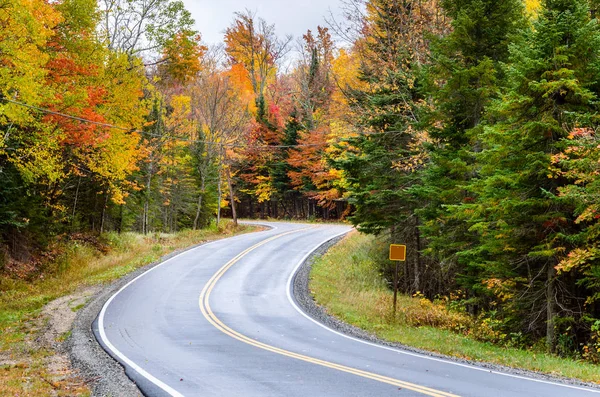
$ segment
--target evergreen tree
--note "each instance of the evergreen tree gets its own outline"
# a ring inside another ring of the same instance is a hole
[[[465,219],[473,232],[477,233],[480,244],[459,254],[477,276],[472,285],[487,285],[501,303],[504,295],[503,315],[508,325],[519,325],[511,331],[521,331],[546,336],[548,351],[556,351],[556,328],[568,321],[574,321],[575,310],[561,294],[577,293],[572,287],[558,288],[555,268],[571,247],[570,235],[577,233],[578,226],[573,223],[573,206],[557,196],[558,190],[567,183],[565,178],[548,178],[553,154],[559,150],[562,141],[576,128],[597,127],[599,76],[600,33],[596,20],[591,20],[587,0],[545,0],[538,19],[531,29],[524,30],[510,47],[510,65],[506,70],[509,82],[508,89],[495,104],[490,118],[497,122],[485,128],[481,137],[483,150],[476,154],[478,177],[469,184],[468,190],[475,199],[473,203],[454,207],[451,212],[459,219]],[[564,321],[557,322],[556,315],[562,316]],[[562,303],[558,312],[557,297]],[[512,296],[520,299],[505,300]]]
[[[282,205],[286,216],[290,217],[297,215],[292,213],[291,208],[287,208],[286,203],[288,203],[298,195],[291,185],[291,179],[288,174],[292,168],[288,162],[290,148],[282,148],[280,154],[274,162],[271,171],[271,176],[276,197]],[[302,127],[298,119],[296,112],[293,112],[286,123],[284,133],[284,137],[282,141],[282,145],[287,146],[298,145],[298,134]]]
[[[368,16],[365,22],[368,27],[364,36],[357,44],[356,51],[361,54],[360,80],[364,83],[362,88],[350,90],[351,103],[360,118],[359,123],[363,131],[349,141],[355,150],[349,152],[346,158],[338,162],[338,166],[345,171],[353,204],[357,208],[351,220],[365,232],[378,233],[395,226],[412,212],[406,209],[406,190],[411,184],[406,179],[410,173],[396,166],[411,154],[410,143],[415,141],[415,126],[419,120],[418,115],[421,98],[418,88],[418,79],[421,62],[418,49],[412,46],[415,36],[424,37],[423,27],[418,13],[424,14],[423,7],[430,5],[419,2],[399,2],[391,0],[372,0],[367,4]]]
[[[411,245],[409,261],[412,265],[411,276],[407,265],[404,271],[407,292],[423,291],[420,275],[423,267],[418,253],[420,249],[419,221],[413,212],[419,204],[409,189],[420,181],[418,171],[423,164],[421,145],[423,134],[419,129],[421,112],[426,103],[422,95],[420,79],[422,67],[429,50],[428,34],[441,28],[436,17],[438,12],[435,1],[419,2],[415,1],[373,0],[367,4],[368,15],[365,22],[367,26],[365,35],[357,44],[356,50],[361,56],[360,78],[363,83],[362,87],[351,91],[351,103],[360,118],[359,124],[362,132],[349,140],[352,149],[336,164],[344,171],[350,195],[350,201],[356,208],[350,220],[364,232],[377,234],[390,232],[392,241],[401,239]]]
[[[454,272],[462,273],[462,277],[470,277],[457,262],[457,253],[477,244],[476,236],[467,230],[466,224],[447,211],[448,206],[472,200],[462,187],[473,175],[473,163],[472,150],[477,148],[481,126],[486,110],[502,82],[503,76],[500,70],[500,64],[507,60],[510,37],[522,26],[524,13],[521,0],[444,0],[442,5],[446,13],[452,20],[452,31],[448,36],[438,39],[432,46],[433,61],[428,69],[430,84],[429,89],[434,99],[434,110],[429,114],[430,134],[436,144],[431,146],[431,162],[423,177],[423,184],[412,190],[425,205],[418,211],[424,221],[422,229],[428,241],[427,252]],[[473,313],[476,309],[475,300],[468,307]]]

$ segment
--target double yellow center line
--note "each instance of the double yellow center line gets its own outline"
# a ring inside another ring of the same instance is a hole
[[[411,383],[365,371],[307,356],[272,346],[258,341],[244,335],[232,329],[226,325],[215,315],[210,306],[209,301],[210,295],[216,284],[223,275],[236,263],[252,251],[274,240],[290,234],[306,230],[313,227],[309,227],[282,233],[262,241],[245,250],[229,261],[215,273],[203,289],[199,298],[199,303],[200,309],[205,318],[216,328],[225,334],[233,338],[250,345],[275,353],[310,363],[337,370],[359,376],[417,392],[426,395],[436,397],[459,397],[456,395]]]

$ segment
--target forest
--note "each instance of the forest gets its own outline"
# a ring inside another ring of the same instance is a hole
[[[487,341],[522,347],[544,345],[548,352],[600,363],[600,136],[600,30],[597,0],[342,0],[344,16],[298,38],[278,36],[276,27],[249,9],[235,13],[220,45],[207,47],[181,0],[0,0],[0,272],[17,276],[41,271],[55,240],[87,240],[107,231],[166,232],[202,228],[228,217],[350,221],[359,231],[381,236],[391,243],[407,243],[409,255],[401,269],[400,288],[404,293],[449,300],[450,304],[488,327]],[[392,264],[382,262],[381,271],[391,280]]]

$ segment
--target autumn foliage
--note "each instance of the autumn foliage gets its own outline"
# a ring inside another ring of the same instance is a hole
[[[97,234],[109,230],[149,233],[201,228],[228,216],[297,219],[347,219],[360,229],[409,246],[409,257],[400,270],[402,292],[423,296],[423,311],[436,312],[444,308],[426,302],[445,299],[463,316],[483,328],[492,342],[531,348],[543,343],[549,352],[600,362],[600,206],[598,117],[600,33],[597,22],[597,3],[584,0],[426,0],[422,1],[346,0],[343,19],[303,34],[297,41],[278,36],[274,26],[250,11],[235,13],[224,33],[224,46],[206,47],[182,1],[5,0],[0,3],[0,269],[21,269],[19,276],[43,271],[43,253],[55,240],[71,234]],[[390,281],[393,269],[381,260],[381,275]]]

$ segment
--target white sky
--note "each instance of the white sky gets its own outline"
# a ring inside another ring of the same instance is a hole
[[[340,0],[183,0],[187,8],[191,13],[196,22],[196,28],[202,35],[203,41],[210,45],[222,42],[225,29],[230,25],[234,17],[234,12],[249,9],[257,12],[257,16],[263,18],[270,24],[274,24],[278,36],[283,37],[287,34],[291,34],[296,39],[300,37],[309,29],[315,32],[318,25],[327,26],[323,17],[329,18],[329,8],[337,18],[340,18]]]

